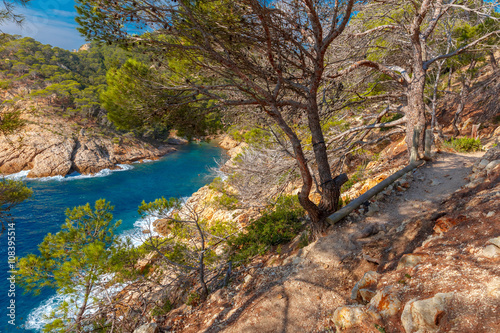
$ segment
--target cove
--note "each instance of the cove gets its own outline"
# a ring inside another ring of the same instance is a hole
[[[34,193],[32,199],[22,203],[12,211],[15,223],[15,248],[17,257],[22,257],[30,253],[37,253],[37,246],[48,232],[56,233],[65,220],[65,209],[88,203],[93,204],[97,199],[104,198],[114,206],[114,219],[123,221],[118,234],[128,235],[139,231],[137,208],[143,200],[148,202],[161,197],[187,197],[212,180],[215,175],[212,169],[217,167],[217,162],[227,158],[225,152],[216,145],[204,143],[198,144],[193,143],[185,146],[179,146],[177,151],[164,157],[160,161],[123,166],[121,171],[113,171],[105,170],[93,177],[74,176],[65,178],[57,177],[39,180],[25,180]],[[7,234],[5,231],[0,237],[0,332],[37,332],[41,325],[35,325],[41,313],[57,305],[54,290],[46,290],[36,297],[29,294],[23,295],[23,291],[18,285],[15,291],[15,298],[9,296],[10,283],[7,279],[11,276],[8,265]],[[12,299],[15,300],[15,326],[9,324],[8,308]]]

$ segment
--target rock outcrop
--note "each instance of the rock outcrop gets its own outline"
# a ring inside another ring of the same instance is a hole
[[[380,267],[379,273],[371,272],[366,273],[353,289],[351,298],[359,303],[337,308],[333,316],[337,329],[354,332],[366,327],[382,327],[384,332],[396,332],[417,333],[458,331],[463,332],[492,332],[497,330],[500,325],[497,313],[500,309],[500,271],[497,264],[500,259],[500,193],[500,162],[500,148],[494,147],[475,163],[472,173],[469,177],[470,182],[456,192],[442,203],[439,211],[426,219],[430,218],[426,231],[421,229],[420,233],[427,233],[427,239],[423,239],[411,253],[407,253]],[[401,231],[411,228],[409,223],[402,226]],[[381,270],[388,267],[394,267],[382,273]]]
[[[127,138],[123,140],[111,136],[93,132],[87,133],[83,130],[77,135],[72,127],[57,119],[51,119],[51,123],[42,123],[43,119],[30,123],[17,133],[12,135],[0,137],[0,173],[5,174],[17,173],[24,170],[30,170],[28,177],[33,178],[56,176],[65,176],[74,171],[84,174],[93,174],[105,169],[114,169],[119,164],[125,164],[146,159],[154,160],[176,149],[167,145],[156,147],[148,143],[132,138]]]

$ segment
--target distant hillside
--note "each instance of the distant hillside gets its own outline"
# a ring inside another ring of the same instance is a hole
[[[73,171],[84,173],[95,173],[106,168],[116,168],[119,163],[129,163],[137,160],[157,158],[174,149],[154,139],[167,139],[169,132],[167,128],[154,131],[129,133],[116,130],[114,126],[108,119],[106,110],[102,106],[100,95],[107,87],[107,71],[119,69],[128,59],[140,57],[117,47],[99,45],[95,43],[87,44],[76,53],[48,45],[44,45],[31,38],[22,38],[5,34],[0,37],[0,122],[7,118],[6,114],[16,114],[26,125],[17,131],[0,135],[0,172],[6,174],[15,173],[25,170],[30,170],[29,177],[63,176]],[[145,142],[144,136],[149,137]]]
[[[130,58],[136,56],[118,47],[97,45],[97,43],[87,44],[76,53],[48,45],[44,45],[31,38],[21,38],[9,35],[2,35],[0,42],[0,87],[2,91],[1,101],[3,105],[21,98],[27,98],[37,101],[47,98],[50,106],[62,110],[66,117],[76,117],[85,122],[84,118],[91,118],[98,119],[100,123],[105,123],[106,111],[101,107],[100,93],[107,88],[106,75],[107,71],[113,68],[118,68]],[[19,88],[25,88],[27,93],[21,96],[17,94]]]

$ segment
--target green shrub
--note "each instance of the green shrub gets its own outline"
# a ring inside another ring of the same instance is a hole
[[[186,305],[191,306],[197,306],[201,301],[201,296],[199,293],[193,292],[191,293],[190,293],[186,302]]]
[[[238,208],[238,199],[225,193],[222,194],[222,195],[213,199],[214,202],[218,208],[222,208],[228,210],[234,210]]]
[[[246,229],[246,232],[240,234],[228,240],[231,252],[232,260],[238,262],[243,261],[243,262],[256,255],[263,254],[271,247],[291,241],[303,228],[301,220],[305,213],[304,209],[300,205],[296,196],[284,196],[279,199],[274,207],[269,207],[260,218],[251,222]]]
[[[464,138],[453,138],[448,141],[444,141],[444,145],[456,151],[461,152],[470,152],[477,151],[481,150],[481,141],[478,139],[471,138],[467,137],[462,137]]]
[[[350,176],[347,182],[343,184],[341,188],[341,192],[343,192],[347,191],[355,184],[363,178],[363,175],[364,171],[363,166],[359,166],[354,174]]]
[[[151,310],[150,315],[154,317],[161,316],[165,315],[166,314],[172,310],[173,306],[170,300],[167,299],[163,306],[156,306]]]

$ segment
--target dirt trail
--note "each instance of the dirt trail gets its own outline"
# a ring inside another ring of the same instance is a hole
[[[366,217],[364,222],[373,223],[391,223],[408,219],[435,210],[444,199],[459,189],[467,183],[467,176],[471,173],[472,166],[477,159],[484,155],[484,152],[475,152],[477,153],[463,154],[440,153],[436,155],[433,161],[427,163],[413,172],[413,178],[407,191],[394,193],[378,203],[381,212],[372,217]]]
[[[355,303],[351,298],[351,290],[366,271],[382,269],[384,262],[391,261],[421,244],[423,237],[399,228],[407,220],[432,213],[445,198],[466,184],[472,165],[483,154],[452,154],[444,153],[437,155],[433,161],[426,164],[413,172],[413,180],[409,180],[409,189],[403,192],[395,191],[377,203],[381,211],[371,216],[352,216],[331,228],[328,234],[317,241],[299,250],[292,244],[280,254],[276,254],[240,273],[231,286],[212,295],[207,303],[200,310],[206,320],[191,318],[188,328],[184,326],[183,332],[287,332],[333,332],[331,318],[335,309],[342,305]],[[374,225],[382,227],[364,236],[364,230]],[[406,229],[419,228],[418,223],[409,223]]]

